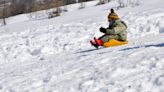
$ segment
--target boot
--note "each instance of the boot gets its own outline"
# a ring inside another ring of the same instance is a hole
[[[90,41],[91,45],[98,49],[99,46],[96,42]]]
[[[103,46],[103,41],[100,39],[96,39],[94,36],[94,39],[97,45],[98,44],[99,46]]]

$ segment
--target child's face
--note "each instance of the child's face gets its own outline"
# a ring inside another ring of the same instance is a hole
[[[108,22],[112,22],[112,19],[110,18],[108,18]]]

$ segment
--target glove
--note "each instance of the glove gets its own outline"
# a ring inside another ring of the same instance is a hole
[[[111,25],[109,25],[108,29],[113,29],[113,26]]]
[[[102,27],[99,29],[101,31],[99,32],[106,33],[106,29]]]

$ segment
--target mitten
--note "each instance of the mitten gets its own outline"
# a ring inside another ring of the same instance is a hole
[[[113,29],[113,26],[111,25],[109,25],[108,29]]]
[[[102,27],[99,29],[101,31],[99,32],[106,33],[106,29]]]

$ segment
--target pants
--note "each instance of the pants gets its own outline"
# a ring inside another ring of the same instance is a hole
[[[121,40],[119,39],[121,38],[117,35],[104,35],[99,38],[100,39],[104,42],[102,43],[107,42],[111,39]]]

